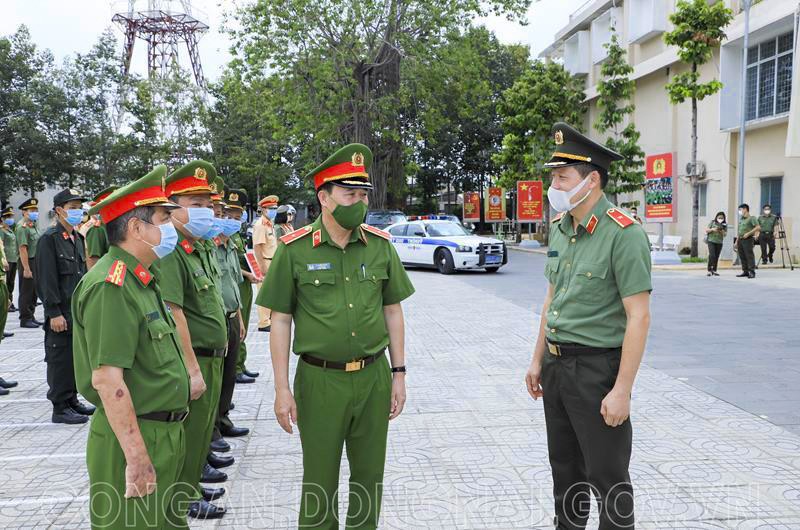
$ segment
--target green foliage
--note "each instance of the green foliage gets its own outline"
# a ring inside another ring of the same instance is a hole
[[[607,147],[621,154],[625,158],[611,164],[609,171],[609,181],[605,190],[616,204],[617,194],[634,192],[641,189],[645,177],[644,160],[645,154],[638,144],[640,134],[631,120],[621,131],[620,128],[634,111],[633,99],[635,90],[635,82],[629,77],[633,72],[632,66],[627,62],[625,50],[620,46],[615,30],[607,46],[608,56],[601,68],[602,79],[598,84],[599,97],[597,103],[600,113],[593,127],[599,132],[610,134],[605,143]],[[638,201],[621,204],[626,207],[638,205]]]
[[[554,145],[551,134],[552,125],[558,121],[564,121],[577,127],[581,125],[586,108],[582,81],[572,76],[560,64],[537,61],[504,94],[498,106],[498,112],[502,118],[504,135],[500,152],[494,155],[493,160],[502,170],[498,183],[509,188],[523,178],[541,178],[546,170],[542,167],[552,154]]]

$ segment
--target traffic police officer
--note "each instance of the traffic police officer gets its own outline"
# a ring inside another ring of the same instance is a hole
[[[109,246],[107,236],[106,229],[100,217],[95,215],[90,217],[90,220],[86,224],[84,234],[86,250],[86,259],[87,269],[91,269],[98,259],[104,255],[108,250]],[[119,187],[116,186],[110,186],[93,197],[90,206],[93,206],[103,200]]]
[[[774,234],[777,218],[772,212],[772,208],[770,204],[765,204],[762,209],[762,214],[757,220],[760,227],[760,232],[758,238],[761,249],[761,256],[762,264],[773,263],[773,256],[775,249],[775,238]]]
[[[9,312],[15,312],[16,308],[13,303],[13,295],[16,279],[18,263],[18,251],[15,230],[14,212],[12,207],[8,207],[0,213],[3,222],[0,225],[0,234],[7,264],[7,268],[5,271],[6,284],[8,291]]]
[[[415,292],[387,233],[363,223],[368,207],[367,191],[372,187],[367,173],[373,156],[365,145],[351,144],[339,150],[311,173],[323,213],[312,224],[283,237],[256,303],[272,309],[273,327],[270,340],[276,390],[275,413],[282,428],[291,434],[291,423],[296,421],[302,442],[304,472],[299,524],[302,528],[338,529],[337,493],[342,448],[346,446],[351,475],[347,528],[373,529],[378,527],[389,420],[399,416],[405,403],[404,330],[401,302]],[[289,348],[292,320],[295,326],[293,351],[300,355],[292,395],[288,380]],[[393,369],[385,356],[387,345]]]
[[[585,528],[589,514],[590,489],[598,499],[600,529],[633,528],[633,490],[628,471],[632,444],[632,427],[629,419],[631,392],[643,353],[649,325],[649,299],[651,288],[651,261],[647,236],[641,225],[606,199],[603,190],[608,181],[608,168],[613,161],[623,159],[620,155],[592,141],[565,123],[556,123],[553,128],[556,149],[546,167],[552,168],[552,179],[548,195],[549,204],[560,213],[553,219],[550,230],[550,242],[545,274],[549,282],[532,362],[526,377],[528,391],[535,400],[543,396],[549,454],[554,484],[556,527],[560,529]]]
[[[83,215],[82,202],[86,199],[76,190],[67,188],[56,194],[53,199],[56,223],[45,231],[37,241],[35,272],[38,293],[44,309],[45,359],[47,366],[48,398],[53,404],[52,423],[78,424],[87,422],[94,409],[79,402],[76,388],[73,361],[73,326],[71,310],[71,300],[76,286],[86,272],[84,240],[75,228],[80,222]]]
[[[242,280],[239,284],[240,297],[242,305],[241,312],[243,322],[246,329],[249,323],[253,301],[253,284],[258,283],[258,279],[250,270],[246,256],[246,247],[241,230],[231,237],[236,249],[242,274]],[[245,219],[245,209],[248,204],[248,197],[245,189],[231,189],[226,194],[226,215],[230,218],[243,223]],[[248,370],[245,364],[247,355],[246,341],[242,341],[239,347],[239,354],[237,358],[237,368],[236,383],[246,383],[259,376],[259,372]]]
[[[188,412],[189,382],[174,321],[160,294],[159,282],[150,269],[151,264],[174,249],[177,236],[169,217],[169,209],[176,207],[167,201],[163,185],[166,167],[161,165],[142,178],[127,185],[92,207],[91,212],[100,216],[107,230],[110,248],[79,283],[72,299],[75,353],[75,376],[79,391],[99,408],[91,421],[86,450],[86,459],[90,482],[90,521],[93,529],[112,528],[163,529],[183,461],[185,438],[182,422]]]
[[[178,244],[176,251],[159,261],[156,274],[162,287],[162,295],[175,320],[191,382],[191,398],[189,414],[184,423],[187,441],[184,463],[180,476],[176,501],[169,518],[170,528],[187,528],[186,515],[202,518],[219,518],[226,510],[207,501],[223,494],[224,490],[202,490],[199,485],[204,469],[218,408],[222,377],[222,369],[227,343],[227,325],[221,295],[214,281],[217,274],[207,247],[202,238],[212,230],[214,223],[210,184],[216,177],[216,170],[207,162],[200,160],[189,163],[170,174],[166,180],[166,193],[170,200],[181,207],[172,212],[172,219],[178,231]],[[220,472],[221,477],[214,480],[226,480],[226,476]]]
[[[20,326],[24,328],[35,328],[43,324],[33,317],[37,298],[35,271],[35,261],[39,234],[36,224],[39,216],[38,207],[38,199],[30,198],[21,204],[19,208],[22,212],[22,217],[15,230],[18,249],[19,263],[18,273],[19,293],[18,299]]]
[[[253,227],[253,246],[255,259],[261,271],[262,279],[266,277],[277,247],[273,220],[276,214],[279,198],[275,195],[268,195],[257,204],[261,208],[262,214],[260,221],[255,223]],[[268,308],[259,306],[257,309],[259,318],[258,327],[259,331],[269,332],[271,324],[270,312]],[[257,285],[260,292],[263,283]]]

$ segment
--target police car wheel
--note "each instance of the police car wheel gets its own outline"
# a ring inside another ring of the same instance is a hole
[[[452,255],[448,249],[441,248],[435,252],[435,264],[439,272],[443,274],[452,274],[455,270],[453,259]]]
[[[499,267],[486,267],[485,270],[488,273],[495,273],[501,268]]]

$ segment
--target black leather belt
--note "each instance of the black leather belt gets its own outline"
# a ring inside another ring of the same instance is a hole
[[[237,310],[232,312],[228,313],[227,312],[226,317],[227,319],[231,319],[237,316],[238,314]]]
[[[307,354],[301,354],[300,356],[302,360],[309,364],[320,367],[341,370],[348,372],[358,371],[373,363],[384,355],[386,351],[382,351],[373,355],[357,359],[347,362],[337,362],[320,359]]]
[[[162,411],[146,413],[138,416],[138,418],[149,420],[165,422],[183,422],[188,415],[188,411],[185,410],[181,411]]]
[[[199,357],[224,357],[226,349],[224,348],[216,349],[194,348],[195,355]]]
[[[555,356],[567,356],[590,355],[610,353],[616,353],[621,351],[621,347],[611,348],[604,348],[587,346],[573,343],[555,343],[548,340],[547,345],[549,353]]]

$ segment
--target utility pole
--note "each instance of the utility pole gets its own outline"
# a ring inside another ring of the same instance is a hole
[[[747,100],[746,88],[747,76],[747,59],[749,44],[749,33],[750,11],[752,0],[743,0],[745,17],[744,22],[743,49],[742,56],[741,87],[740,123],[738,143],[738,160],[737,164],[738,178],[738,198],[739,204],[744,203],[744,177],[746,120]]]

